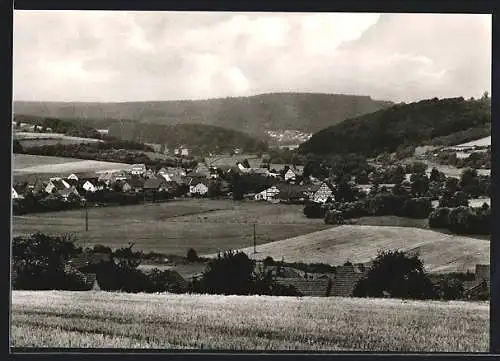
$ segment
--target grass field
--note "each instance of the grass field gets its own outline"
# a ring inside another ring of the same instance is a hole
[[[322,219],[307,219],[302,212],[302,206],[263,203],[250,201],[242,202],[235,202],[231,200],[205,200],[190,199],[163,203],[97,208],[89,208],[89,231],[85,233],[85,223],[83,210],[76,210],[25,215],[13,217],[13,234],[29,234],[37,231],[54,234],[61,233],[75,233],[86,245],[97,244],[104,244],[114,247],[127,246],[129,241],[135,241],[137,249],[145,251],[156,251],[168,254],[184,255],[191,246],[200,254],[215,252],[219,250],[240,248],[253,243],[253,223],[256,222],[256,236],[257,244],[261,244],[305,234],[331,227],[324,224]]]
[[[14,174],[54,174],[56,173],[64,175],[67,173],[76,172],[99,171],[108,170],[123,169],[129,167],[130,165],[122,163],[118,163],[70,158],[43,156],[23,154],[13,154],[13,165],[12,167]]]
[[[28,291],[12,291],[12,346],[17,347],[84,347],[189,349],[258,350],[341,350],[415,352],[487,352],[489,341],[489,302],[428,302],[385,299],[267,297],[263,296],[236,296],[149,294],[128,294],[100,292]]]
[[[90,138],[74,137],[58,133],[39,133],[19,132],[15,132],[13,135],[14,139],[18,139],[22,147],[34,147],[50,145],[63,144],[74,144],[91,143],[102,142],[102,140]]]
[[[256,255],[251,247],[241,249],[254,259],[261,259],[270,256],[277,260],[283,258],[288,262],[295,262],[313,263],[318,262],[339,265],[347,261],[364,263],[375,257],[378,250],[387,249],[397,249],[419,253],[424,261],[427,270],[431,272],[462,272],[469,270],[473,271],[476,264],[490,264],[490,241],[486,240],[446,234],[430,230],[408,227],[343,225],[301,236],[258,246]]]

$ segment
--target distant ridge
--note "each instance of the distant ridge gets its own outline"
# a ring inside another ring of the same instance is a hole
[[[393,102],[373,100],[370,96],[314,93],[269,93],[245,97],[233,97],[199,100],[152,101],[103,103],[93,102],[48,102],[14,101],[14,114],[49,117],[97,120],[118,120],[128,120],[140,123],[147,123],[167,125],[193,123],[216,126],[242,131],[249,134],[262,136],[266,130],[282,130],[291,129],[306,132],[314,132],[347,119],[373,112],[391,106]]]

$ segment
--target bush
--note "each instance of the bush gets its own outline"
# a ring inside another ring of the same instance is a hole
[[[313,202],[307,202],[305,206],[303,211],[305,216],[308,218],[324,218],[326,213],[326,209],[325,206],[319,203]]]
[[[430,280],[424,269],[423,261],[416,255],[408,255],[400,250],[380,252],[374,261],[366,276],[359,281],[355,287],[353,295],[357,297],[383,297],[386,291],[392,298],[421,299],[429,299],[437,297]]]
[[[423,219],[428,218],[433,209],[431,199],[426,197],[419,198],[410,198],[405,200],[402,207],[402,216],[412,218]]]
[[[329,210],[326,214],[324,220],[325,224],[331,224],[336,225],[345,224],[345,221],[341,211],[339,211],[335,209],[331,210]]]
[[[199,260],[196,250],[192,248],[190,248],[187,252],[187,253],[186,257],[189,262],[195,262]]]
[[[429,223],[429,227],[432,228],[445,228],[447,229],[449,225],[448,221],[450,212],[450,208],[440,207],[432,211],[429,215],[428,221]]]

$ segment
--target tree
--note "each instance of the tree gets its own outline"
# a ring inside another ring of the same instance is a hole
[[[199,259],[197,253],[195,249],[191,248],[187,251],[187,253],[186,257],[189,262],[195,262]]]
[[[476,169],[468,168],[462,172],[460,180],[459,185],[463,192],[473,197],[477,197],[481,195],[480,183],[477,171]]]
[[[410,180],[411,182],[411,190],[413,195],[417,197],[420,197],[426,195],[426,194],[429,190],[429,179],[425,173],[413,173]]]
[[[424,269],[423,261],[416,255],[410,255],[398,250],[380,252],[374,261],[366,276],[358,282],[353,292],[354,296],[361,297],[383,297],[385,292],[389,293],[392,298],[423,299],[435,298],[436,295],[431,282]]]
[[[438,170],[437,168],[433,167],[430,173],[430,175],[429,180],[432,182],[440,182],[444,179],[442,179],[442,175]]]
[[[228,295],[232,294],[239,295],[246,295],[251,293],[253,288],[254,273],[254,261],[249,259],[245,253],[241,252],[236,253],[229,251],[223,254],[209,263],[206,270],[203,274],[202,281],[202,286],[205,292],[215,294],[223,294]]]

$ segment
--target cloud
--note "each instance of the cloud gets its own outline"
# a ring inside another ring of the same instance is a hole
[[[491,88],[491,15],[302,13],[111,12],[99,11],[16,11],[14,15],[14,99],[19,100],[89,101],[122,101],[190,99],[247,95],[275,91],[299,91],[364,94],[376,99],[412,101],[425,98],[455,96],[478,96]]]

